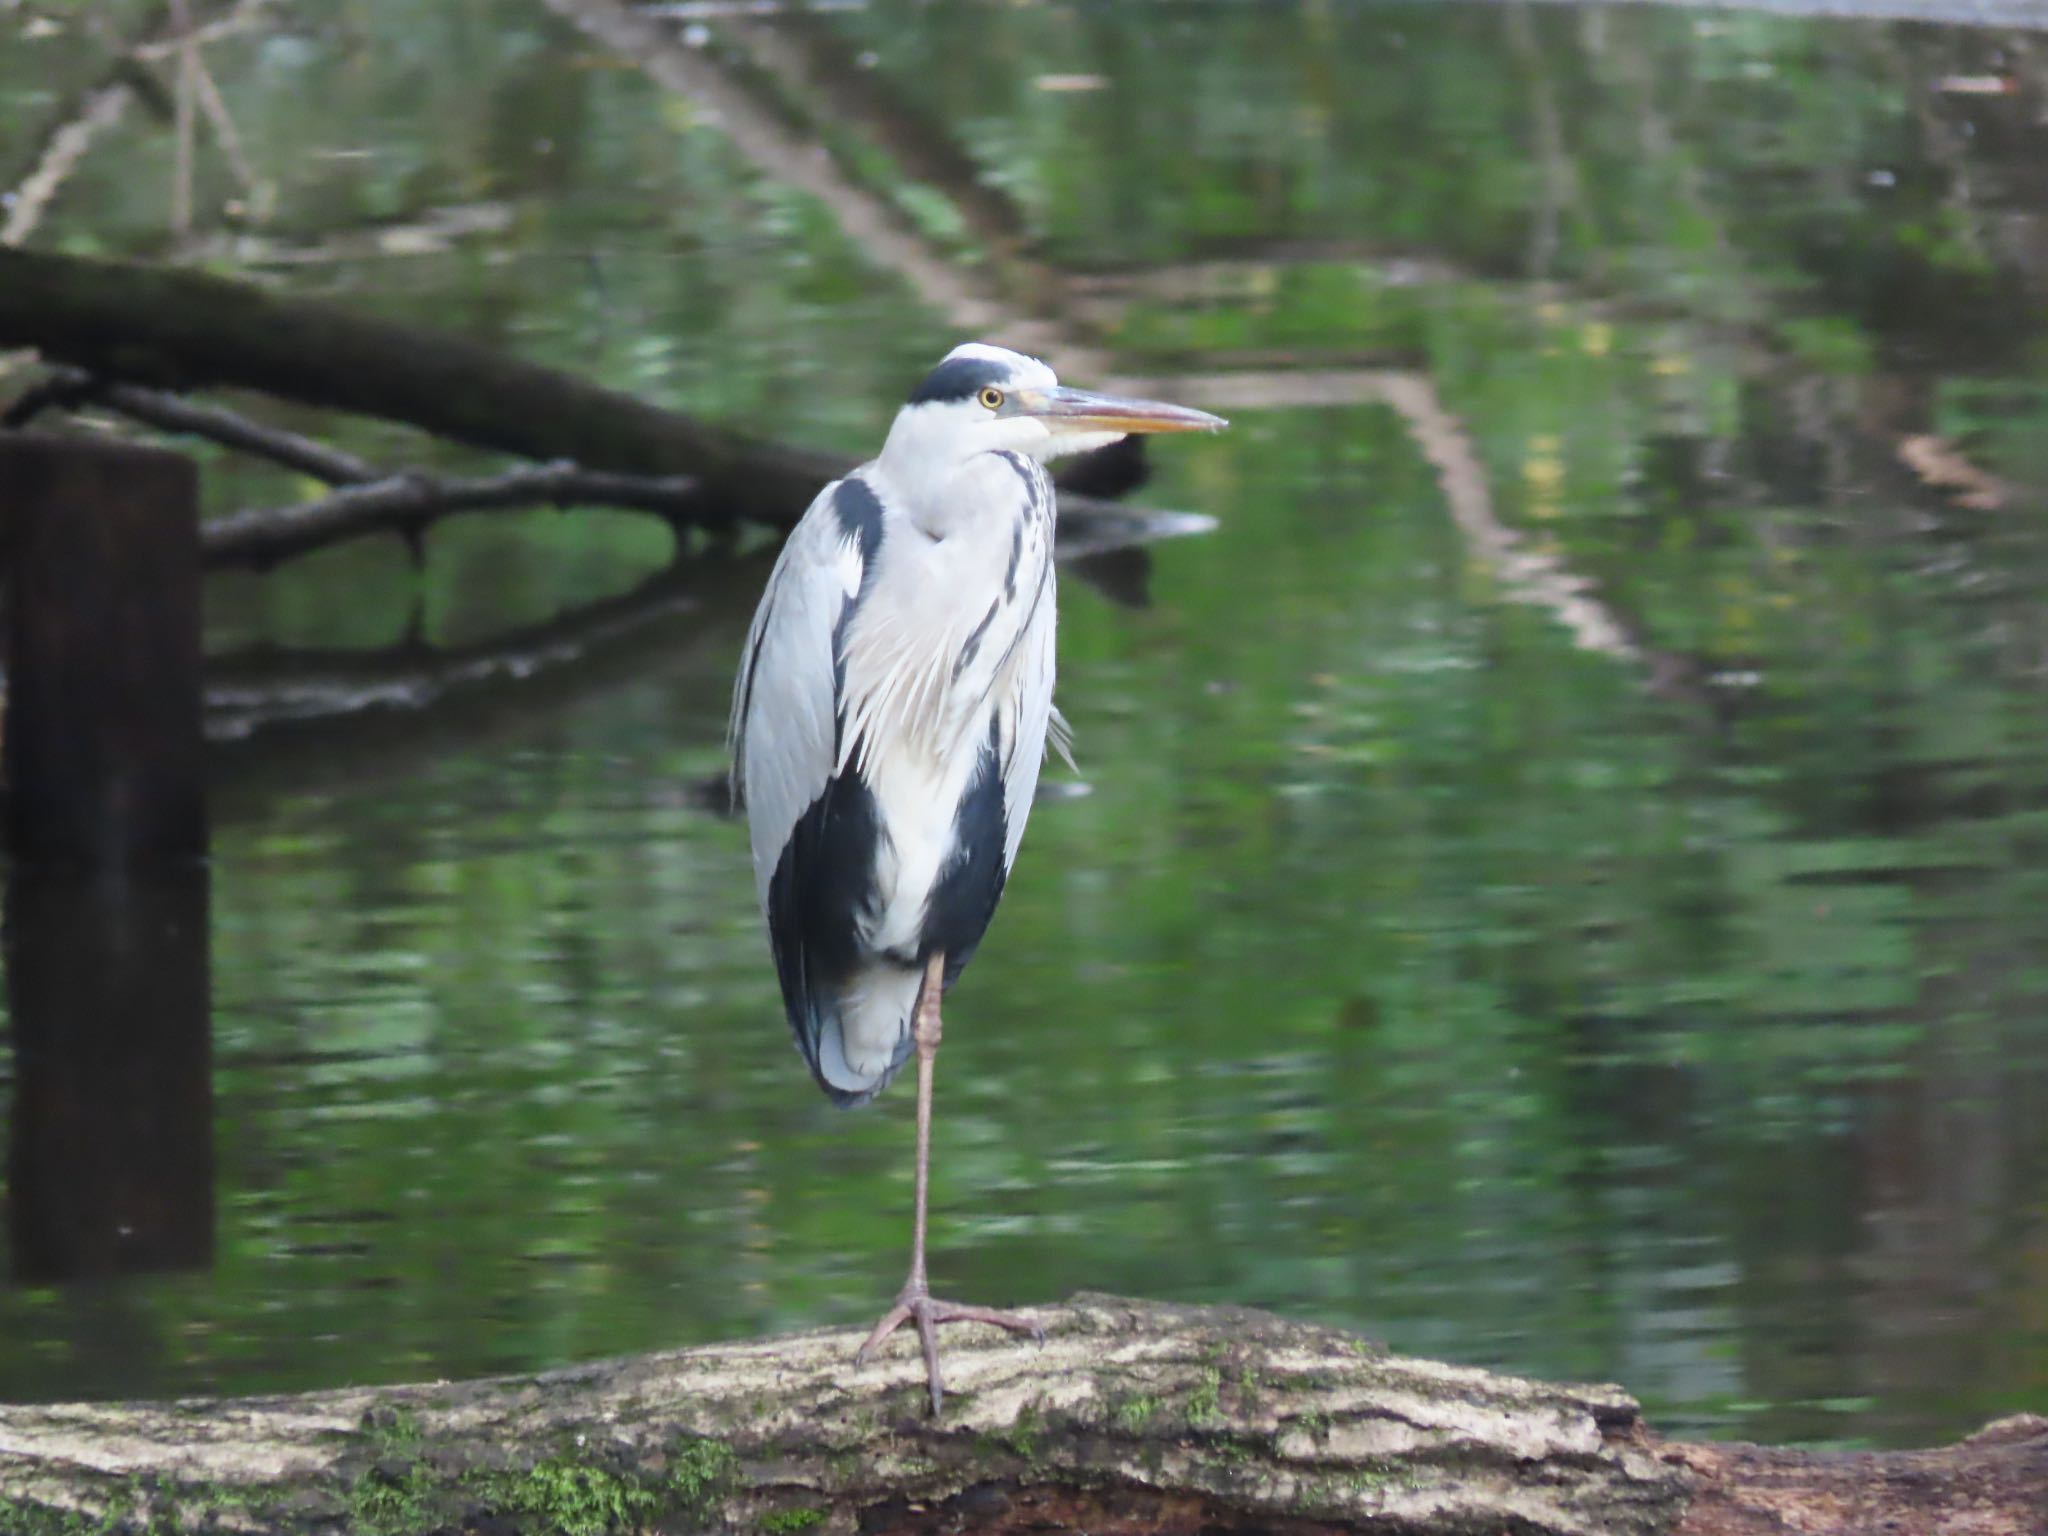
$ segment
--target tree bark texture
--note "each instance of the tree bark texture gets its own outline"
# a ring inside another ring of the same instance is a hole
[[[407,424],[455,441],[540,461],[559,461],[623,475],[694,478],[698,488],[696,523],[715,526],[742,520],[792,527],[821,486],[853,466],[846,458],[761,441],[452,335],[369,317],[338,306],[282,295],[260,286],[190,270],[0,249],[0,347],[32,347],[48,360],[121,381],[172,390],[227,386]],[[1084,495],[1061,496],[1062,532],[1084,537],[1109,528],[1120,543],[1144,514]]]
[[[1618,1387],[1549,1385],[1389,1354],[1350,1334],[1236,1308],[1187,1308],[1085,1295],[1036,1313],[1049,1335],[1041,1348],[972,1326],[951,1331],[946,1343],[950,1395],[943,1419],[924,1414],[924,1373],[912,1341],[891,1345],[867,1368],[852,1365],[857,1333],[828,1331],[630,1358],[534,1376],[269,1398],[0,1409],[0,1515],[8,1529],[116,1529],[156,1520],[270,1531],[721,1531],[1182,1533],[1240,1531],[1642,1536],[1652,1533],[2038,1532],[2048,1501],[2048,1421],[2030,1421],[1946,1452],[1847,1457],[1658,1443]],[[1767,1486],[1765,1503],[1742,1502],[1745,1485]]]

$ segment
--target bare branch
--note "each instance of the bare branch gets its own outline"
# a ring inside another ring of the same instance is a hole
[[[193,23],[186,0],[170,0],[180,40],[175,89],[175,150],[170,217],[172,230],[181,237],[189,232],[192,222],[196,125],[196,73],[198,61],[197,46],[193,40]]]
[[[5,220],[0,222],[0,246],[19,245],[29,239],[65,183],[100,135],[120,121],[134,93],[125,81],[116,80],[89,91],[79,110],[50,135],[39,159],[5,204]]]
[[[198,25],[189,33],[189,41],[202,47],[249,29],[276,0],[241,0],[230,13],[218,19]],[[178,53],[188,39],[184,37],[174,37],[164,40],[145,43],[132,49],[132,57],[139,61],[161,61]]]
[[[108,64],[99,79],[70,96],[45,131],[23,135],[23,141],[40,147],[9,198],[0,199],[6,216],[0,220],[0,245],[21,245],[33,234],[67,180],[95,142],[122,119],[130,103],[140,96],[146,106],[160,109],[168,121],[176,109],[155,78],[139,61],[176,51],[178,39],[162,37],[166,24],[160,10],[145,25],[145,39],[139,43],[119,35],[108,16],[89,9],[84,19],[88,31],[108,52]],[[263,1],[243,0],[237,15]]]
[[[257,422],[225,408],[197,404],[172,393],[99,379],[83,370],[56,367],[43,383],[28,392],[0,419],[0,425],[18,427],[50,408],[73,409],[84,404],[96,404],[160,430],[194,436],[269,460],[332,485],[352,485],[381,479],[384,472],[364,459],[293,432]]]
[[[348,487],[324,498],[283,508],[248,510],[204,524],[201,547],[206,565],[268,567],[293,556],[373,532],[396,532],[412,543],[435,521],[463,512],[602,505],[651,513],[676,524],[687,520],[698,507],[698,482],[691,476],[642,476],[595,471],[567,462],[517,468],[492,477],[450,480],[407,472]]]
[[[91,386],[89,381],[82,385],[74,378],[51,373],[34,382],[0,413],[0,429],[15,430],[26,428],[48,410],[74,410],[89,400]],[[14,360],[7,359],[11,370]]]
[[[190,54],[199,103],[214,131],[216,139],[233,174],[250,200],[250,212],[260,219],[267,215],[269,196],[255,174],[245,154],[241,138],[210,70],[205,64],[196,40]]]

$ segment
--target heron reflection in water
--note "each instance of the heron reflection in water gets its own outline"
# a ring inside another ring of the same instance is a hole
[[[1052,702],[1055,667],[1054,491],[1044,460],[1109,444],[1126,434],[1218,430],[1227,423],[1203,411],[1064,388],[1042,361],[975,342],[957,347],[911,392],[877,457],[820,492],[783,547],[748,633],[731,714],[734,791],[746,802],[757,886],[794,1039],[822,1090],[842,1107],[869,1101],[916,1052],[918,1065],[913,1239],[908,1279],[855,1358],[859,1363],[906,1320],[920,1333],[934,1415],[944,1400],[935,1329],[968,1319],[1038,1336],[1036,1325],[1011,1313],[934,1299],[927,1284],[925,1244],[933,1070],[941,1033],[941,1002],[980,944],[1018,852],[1048,739],[1065,752],[1065,727]]]

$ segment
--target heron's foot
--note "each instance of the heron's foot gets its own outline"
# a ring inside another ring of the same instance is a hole
[[[937,1327],[942,1324],[965,1321],[983,1323],[1030,1337],[1041,1345],[1045,1339],[1044,1329],[1035,1321],[1016,1313],[934,1299],[922,1281],[907,1282],[894,1305],[881,1319],[854,1356],[856,1366],[865,1365],[879,1345],[905,1323],[915,1321],[927,1370],[930,1408],[934,1418],[940,1413],[944,1396],[937,1341]]]

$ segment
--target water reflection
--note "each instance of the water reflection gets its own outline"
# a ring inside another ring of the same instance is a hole
[[[94,875],[21,863],[8,872],[5,897],[6,996],[13,1067],[7,1178],[13,1276],[18,1283],[36,1285],[208,1266],[214,1254],[214,1104],[211,1085],[208,873],[199,865],[127,875]]]

